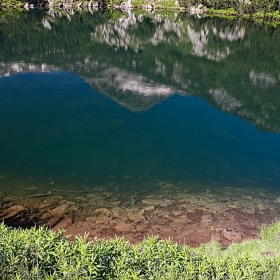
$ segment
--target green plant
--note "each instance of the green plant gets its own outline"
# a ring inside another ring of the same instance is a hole
[[[132,245],[121,237],[109,240],[101,240],[89,241],[87,236],[77,237],[75,242],[71,242],[67,237],[63,237],[62,231],[56,233],[50,230],[41,227],[27,230],[7,228],[4,224],[0,224],[0,275],[1,279],[168,279],[278,279],[279,275],[280,255],[280,247],[278,238],[280,223],[261,229],[261,240],[250,240],[240,244],[233,244],[227,250],[223,249],[219,243],[213,242],[202,245],[198,248],[191,248],[187,246],[182,246],[169,240],[160,240],[156,237],[151,237],[136,245]]]

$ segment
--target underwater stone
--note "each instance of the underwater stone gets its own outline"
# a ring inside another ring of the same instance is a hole
[[[142,214],[146,212],[150,212],[155,210],[157,208],[153,205],[152,205],[150,206],[149,206],[145,208],[142,209],[140,213]]]
[[[86,218],[85,221],[90,222],[95,222],[96,221],[96,217],[95,217],[90,216]]]
[[[137,203],[138,199],[138,195],[133,195],[131,198],[131,205],[135,205]]]
[[[102,192],[102,195],[107,199],[112,197],[113,193],[109,192]]]
[[[264,205],[260,204],[256,205],[256,207],[257,207],[259,211],[263,211],[267,209],[266,208]]]
[[[100,201],[104,200],[104,196],[100,194],[89,194],[88,193],[87,198],[89,198],[94,201],[95,200],[99,200]]]
[[[119,200],[111,202],[110,201],[110,205],[116,207],[121,205],[121,201],[117,201]]]
[[[64,218],[61,222],[60,220],[59,227],[61,229],[65,229],[72,225],[73,223],[73,222],[72,218],[68,217],[66,218]]]
[[[248,209],[250,208],[245,208],[241,210],[242,213],[249,214],[255,214],[256,212],[254,208]]]
[[[215,211],[219,211],[227,206],[223,203],[221,202],[216,202],[214,203],[209,204],[208,203],[207,208]]]
[[[100,216],[104,216],[111,217],[113,214],[113,212],[106,208],[98,208],[100,209],[96,209],[94,212],[95,215]]]
[[[201,217],[201,223],[208,223],[212,221],[212,216],[207,214],[203,215]]]
[[[176,217],[182,215],[182,211],[176,210],[178,211],[173,211],[172,214]]]
[[[127,214],[128,218],[131,222],[138,223],[142,221],[146,221],[146,219],[143,215],[139,214],[128,214],[128,216]]]
[[[233,209],[237,209],[238,207],[238,206],[234,204],[229,204],[231,205],[227,205],[227,207]]]
[[[26,211],[26,210],[23,206],[19,205],[14,205],[16,206],[13,206],[5,210],[0,216],[1,220],[5,220],[9,219],[14,218],[17,216],[21,215],[22,213]]]
[[[80,196],[76,197],[75,198],[75,199],[81,201],[85,202],[88,200],[84,197]]]
[[[228,219],[232,221],[236,220],[235,219],[235,215],[231,213],[226,213],[224,214],[226,218],[227,219]]]
[[[72,203],[69,207],[69,209],[73,211],[77,211],[79,208],[77,205],[73,204]]]
[[[55,216],[61,216],[65,213],[69,206],[67,203],[63,203],[65,204],[60,204],[60,205],[50,210],[45,214],[42,217],[43,219],[48,217]]]
[[[116,231],[126,233],[131,232],[135,230],[134,226],[130,224],[120,223],[121,224],[117,224],[115,227],[115,229]]]
[[[60,220],[67,211],[69,207],[69,205],[65,203],[66,204],[62,204],[52,209],[43,215],[42,218],[43,220],[47,220],[47,225],[52,227],[53,226],[58,222],[60,221]]]
[[[124,215],[123,209],[120,208],[120,207],[116,207],[112,209],[113,217],[116,219],[121,219]]]
[[[175,202],[170,200],[166,200],[150,199],[143,199],[142,202],[143,204],[148,205],[152,205],[161,206],[165,207],[173,204]]]

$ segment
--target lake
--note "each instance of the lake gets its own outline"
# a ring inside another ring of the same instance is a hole
[[[193,234],[194,226],[201,228],[200,236],[202,241],[221,228],[230,227],[248,237],[262,224],[276,219],[280,212],[280,69],[280,29],[240,19],[230,21],[217,18],[199,18],[182,13],[123,12],[112,10],[75,12],[51,9],[47,10],[17,11],[11,14],[0,12],[0,177],[2,206],[0,219],[19,224],[43,223],[54,227],[64,222],[73,229],[73,223],[95,235],[105,236],[117,233],[130,235],[133,231],[140,238],[147,233],[175,236],[179,241]],[[175,232],[165,228],[170,222],[176,228]]]

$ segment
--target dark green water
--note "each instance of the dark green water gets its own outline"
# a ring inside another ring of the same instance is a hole
[[[244,21],[228,21],[217,19],[195,19],[183,14],[129,14],[112,11],[76,14],[58,14],[35,11],[13,15],[1,14],[0,41],[0,171],[53,178],[60,181],[87,179],[91,183],[108,184],[113,181],[124,185],[148,183],[158,181],[225,185],[267,187],[278,190],[280,183],[280,30]]]

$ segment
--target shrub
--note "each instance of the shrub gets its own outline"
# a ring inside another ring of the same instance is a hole
[[[260,240],[252,240],[239,244],[234,244],[225,250],[218,242],[211,242],[203,245],[198,248],[191,248],[187,246],[182,246],[169,240],[159,240],[155,237],[151,237],[136,245],[132,245],[121,237],[109,240],[99,240],[91,241],[87,240],[87,236],[77,237],[75,242],[71,242],[67,237],[63,237],[62,230],[56,233],[41,227],[27,230],[12,229],[0,224],[0,279],[7,279],[218,279],[280,279],[280,247],[279,243],[280,223],[262,229]]]

